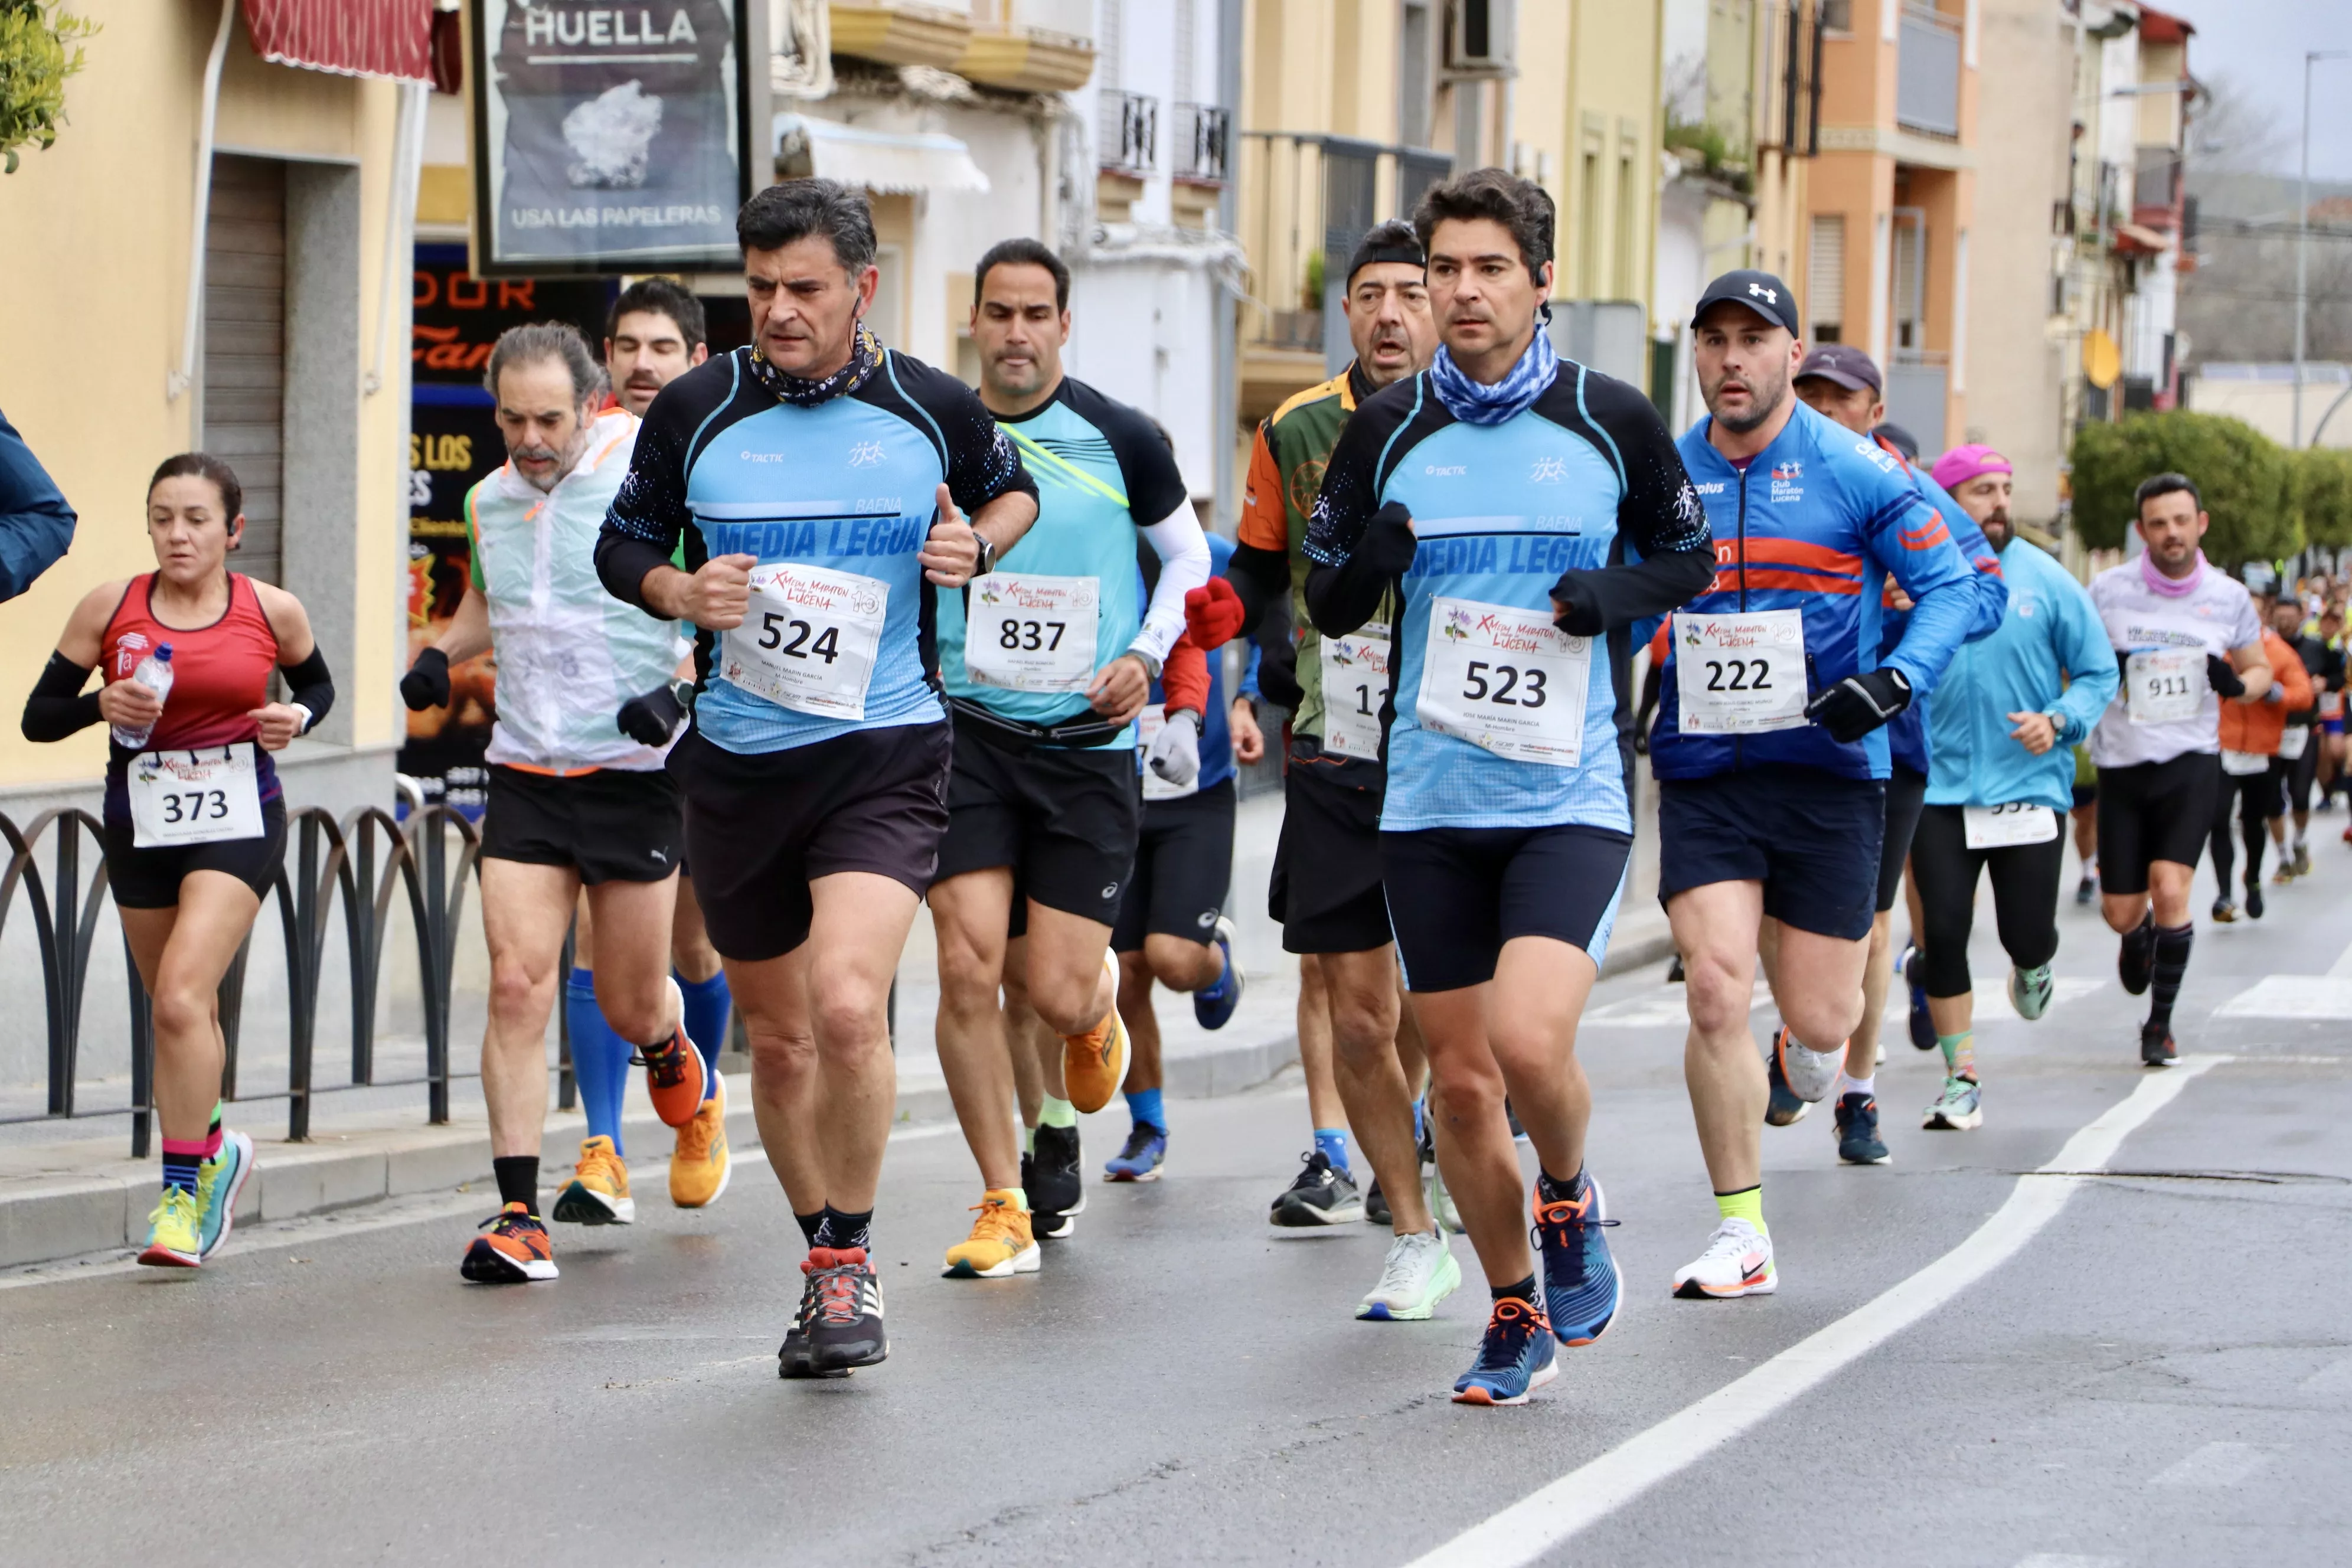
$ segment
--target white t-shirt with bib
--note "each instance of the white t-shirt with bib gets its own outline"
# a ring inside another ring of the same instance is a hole
[[[2115,768],[2165,762],[2191,752],[2219,752],[2220,700],[2204,679],[2203,658],[2260,642],[2262,630],[2249,591],[2225,572],[2208,565],[2195,589],[2179,597],[2160,595],[2148,588],[2140,561],[2134,559],[2100,574],[2090,583],[2090,594],[2112,644],[2119,652],[2177,652],[2195,656],[2196,680],[2203,691],[2192,716],[2149,721],[2147,702],[2136,721],[2129,704],[2132,681],[2124,681],[2088,741],[2091,759],[2098,768]]]

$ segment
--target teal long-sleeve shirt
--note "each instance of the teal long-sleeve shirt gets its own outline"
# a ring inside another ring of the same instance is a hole
[[[1990,806],[2021,802],[2070,810],[2074,771],[2072,747],[2085,738],[2115,694],[2118,679],[2114,651],[2089,595],[2055,560],[2032,543],[2015,538],[1998,554],[2009,600],[2000,625],[1991,634],[1958,650],[1937,688],[1929,717],[1931,761],[1927,804]],[[2048,712],[2063,719],[2055,745],[2037,758],[2011,735],[2012,712]]]

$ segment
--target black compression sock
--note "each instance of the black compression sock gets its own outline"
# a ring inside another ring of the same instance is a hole
[[[806,1244],[813,1247],[819,1245],[818,1237],[825,1213],[823,1208],[814,1213],[804,1215],[795,1212],[794,1218],[803,1231]]]
[[[1515,1299],[1532,1306],[1535,1302],[1536,1277],[1532,1273],[1522,1280],[1509,1285],[1491,1287],[1492,1299],[1497,1302],[1507,1299]]]
[[[493,1158],[494,1171],[502,1204],[521,1203],[531,1215],[537,1215],[537,1190],[540,1160],[538,1156],[506,1156]]]
[[[852,1214],[841,1211],[829,1205],[822,1212],[819,1245],[838,1250],[854,1249],[870,1249],[871,1210]]]
[[[2154,945],[2151,975],[2149,1026],[2168,1029],[2176,999],[2189,959],[2193,937],[2193,923],[2175,928],[2154,927]]]
[[[1538,1170],[1538,1191],[1539,1202],[1546,1204],[1581,1200],[1590,1187],[1584,1167],[1580,1164],[1575,1176],[1566,1181],[1557,1180],[1547,1172]]]

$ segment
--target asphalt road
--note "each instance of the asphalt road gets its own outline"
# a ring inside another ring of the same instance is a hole
[[[2327,832],[2323,880],[2279,891],[2265,922],[2201,931],[2179,1017],[2184,1051],[2231,1058],[2151,1091],[2103,926],[2067,903],[2061,1005],[2042,1023],[1981,1022],[1987,1126],[1966,1135],[1917,1130],[1939,1074],[1891,1022],[1880,1087],[1895,1164],[1840,1168],[1823,1111],[1767,1137],[1767,1202],[1781,1266],[1780,1295],[1728,1304],[1669,1300],[1669,1274],[1702,1247],[1714,1219],[1679,1079],[1678,994],[1649,972],[1601,986],[1582,1046],[1599,1092],[1592,1167],[1608,1185],[1630,1294],[1619,1323],[1523,1410],[1479,1411],[1445,1399],[1484,1321],[1482,1281],[1461,1240],[1468,1287],[1427,1324],[1358,1324],[1349,1310],[1379,1269],[1381,1232],[1274,1233],[1262,1216],[1307,1140],[1297,1088],[1172,1105],[1174,1159],[1159,1184],[1104,1187],[1041,1274],[997,1283],[942,1280],[935,1260],[962,1231],[977,1178],[951,1130],[910,1128],[892,1148],[877,1230],[893,1332],[890,1362],[840,1383],[780,1383],[772,1354],[797,1294],[797,1232],[756,1154],[716,1208],[693,1215],[648,1201],[635,1228],[559,1232],[560,1282],[499,1290],[463,1286],[454,1266],[488,1198],[470,1194],[241,1232],[201,1275],[165,1275],[103,1259],[0,1279],[0,1561],[50,1563],[195,1559],[243,1563],[1402,1563],[1433,1552],[1564,1476],[1507,1553],[1474,1536],[1452,1561],[2100,1565],[2340,1562],[2352,1507],[2337,1478],[2352,1441],[2352,1332],[2343,1306],[2352,1174],[2352,962],[2349,852]],[[2031,1176],[2092,1125],[2134,1126],[2095,1176]],[[2044,1226],[1972,1280],[1961,1261],[2035,1203]],[[1089,1163],[1109,1153],[1124,1126],[1112,1115],[1088,1121]],[[1980,932],[1976,973],[1993,990],[2002,972]]]

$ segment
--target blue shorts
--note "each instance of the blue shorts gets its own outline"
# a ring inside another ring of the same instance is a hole
[[[1765,913],[1798,929],[1845,941],[1865,938],[1874,921],[1887,807],[1884,781],[1850,779],[1803,766],[1775,766],[1698,779],[1660,781],[1660,902],[1690,889],[1726,881],[1761,881]]]
[[[1509,940],[1528,935],[1552,938],[1581,949],[1598,964],[1602,961],[1618,908],[1631,850],[1629,835],[1595,827],[1563,825],[1524,828],[1441,827],[1381,834],[1381,873],[1407,989],[1418,993],[1451,991],[1491,981],[1501,949]]]
[[[2345,718],[2340,714],[2323,716],[2320,721],[2321,727],[2325,732],[2333,735],[2342,735],[2345,731]]]

